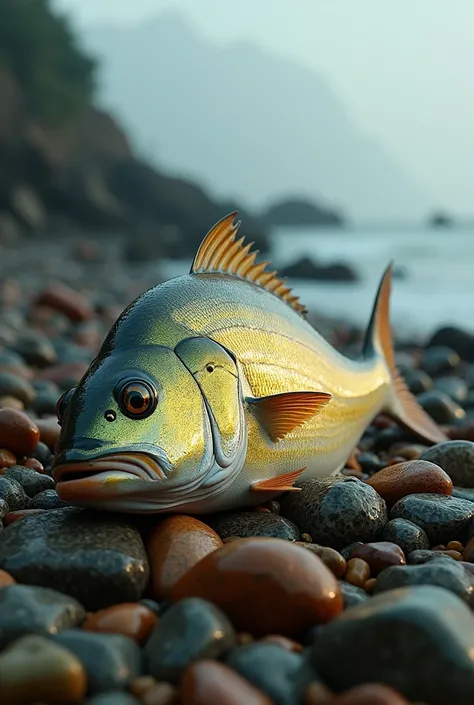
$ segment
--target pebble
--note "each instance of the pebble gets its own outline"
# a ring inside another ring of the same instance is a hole
[[[407,564],[412,565],[420,565],[428,562],[440,557],[449,558],[452,556],[447,556],[444,551],[434,550],[416,550],[406,555]]]
[[[31,633],[42,634],[55,633],[62,629],[73,627],[82,622],[85,616],[85,610],[74,598],[56,591],[36,586],[20,585],[13,584],[0,588],[0,650],[17,639]]]
[[[69,506],[68,504],[60,499],[55,489],[45,489],[34,496],[30,501],[28,507],[31,509],[37,509],[50,510],[64,508]]]
[[[452,540],[464,541],[470,521],[474,514],[474,503],[450,496],[437,495],[428,493],[409,495],[399,500],[392,508],[390,512],[390,519],[403,518],[413,522],[424,530],[432,545]]]
[[[354,477],[347,477],[343,479],[336,478],[314,479],[301,482],[297,485],[303,489],[299,492],[289,493],[281,498],[281,512],[298,526],[300,530],[311,535],[316,543],[338,549],[356,540],[367,542],[375,539],[387,521],[387,510],[385,502],[372,487]]]
[[[300,653],[303,649],[301,644],[293,640],[283,636],[279,635],[269,635],[261,638],[261,643],[269,643],[274,644],[291,652]]]
[[[439,376],[447,372],[451,372],[459,367],[461,361],[458,353],[448,346],[442,345],[435,345],[427,348],[423,353],[421,360],[421,368],[429,375],[433,377]]]
[[[59,282],[55,282],[50,284],[42,291],[38,295],[35,301],[36,306],[44,305],[62,313],[73,322],[82,322],[90,320],[94,314],[92,307],[86,301],[83,296],[67,285]]]
[[[394,688],[409,700],[437,705],[452,703],[459,705],[472,705],[472,694],[474,686],[474,663],[472,659],[474,648],[474,616],[465,603],[449,591],[435,586],[416,586],[401,588],[376,595],[362,604],[352,607],[318,634],[312,650],[312,663],[326,684],[340,692],[363,683],[383,683]]]
[[[444,326],[435,332],[429,342],[429,346],[448,346],[453,350],[464,360],[474,362],[474,336],[470,333],[454,326]]]
[[[429,390],[433,387],[433,381],[427,373],[420,369],[416,369],[412,368],[407,370],[403,375],[405,381],[412,394],[417,395]]]
[[[426,492],[447,495],[451,495],[453,484],[448,474],[440,467],[432,462],[421,460],[413,460],[389,466],[376,473],[367,481],[385,501],[390,508],[401,498],[410,494]]]
[[[14,511],[21,510],[27,507],[29,500],[21,484],[15,479],[5,475],[0,475],[0,497],[7,505],[10,511]]]
[[[416,396],[417,401],[422,407],[437,423],[441,425],[454,423],[465,417],[465,412],[463,408],[455,402],[446,394],[440,390],[433,389]]]
[[[4,449],[0,449],[0,470],[4,470],[6,468],[11,467],[17,464],[17,460],[15,456],[9,451]]]
[[[383,468],[383,464],[378,456],[373,453],[363,452],[365,453],[361,453],[356,457],[363,471],[367,473],[371,474],[378,471]]]
[[[474,502],[474,488],[459,487],[453,486],[453,496],[458,498],[463,499]]]
[[[26,330],[19,335],[15,344],[15,350],[19,353],[26,363],[35,367],[42,368],[52,365],[57,361],[57,355],[55,349],[48,337],[37,331],[31,330]]]
[[[21,638],[0,653],[0,685],[2,705],[27,705],[44,702],[53,705],[72,705],[82,702],[85,695],[87,682],[84,668],[80,660],[65,648],[39,635],[29,635]]]
[[[470,441],[457,440],[453,440],[435,445],[423,454],[422,458],[438,465],[450,476],[454,485],[463,487],[474,488],[474,443]]]
[[[435,381],[435,388],[447,394],[454,402],[463,405],[467,398],[468,392],[468,388],[465,381],[459,377],[451,376],[446,376],[444,377],[438,377]]]
[[[113,690],[105,693],[101,693],[86,699],[83,703],[83,705],[140,705],[140,701],[139,701],[129,693],[119,690]],[[170,700],[169,703],[163,703],[161,704],[157,702],[156,705],[173,705],[173,701]],[[146,705],[146,703],[142,704]]]
[[[385,542],[379,542],[362,544],[355,547],[351,552],[351,559],[348,564],[355,559],[363,559],[369,566],[372,575],[376,576],[382,571],[391,566],[398,565],[404,565],[406,562],[405,555],[399,546],[393,543]]]
[[[199,659],[218,658],[227,652],[235,643],[235,631],[229,620],[223,612],[212,604],[199,598],[187,598],[170,607],[159,620],[144,648],[144,654],[149,672],[157,679],[177,683],[188,665]]]
[[[439,557],[424,564],[399,566],[389,568],[379,575],[375,586],[374,593],[384,592],[396,588],[412,585],[436,585],[452,592],[465,601],[470,607],[474,609],[474,578],[457,561],[444,557]]]
[[[36,396],[36,392],[30,381],[11,372],[0,372],[0,397],[5,398],[3,399],[12,398],[21,402],[25,406],[30,406],[34,401]]]
[[[40,439],[38,426],[23,412],[12,409],[0,408],[0,447],[8,450],[19,457],[28,455],[34,452]]]
[[[385,526],[380,536],[381,540],[396,544],[401,548],[405,555],[420,549],[427,549],[431,546],[429,540],[423,529],[407,519],[391,519]]]
[[[83,629],[94,632],[111,633],[121,634],[128,637],[141,644],[147,640],[156,623],[157,619],[157,615],[145,606],[138,603],[126,603],[113,606],[97,612],[89,616],[82,626]]]
[[[152,595],[158,599],[167,597],[171,589],[180,578],[206,555],[223,545],[217,533],[206,524],[196,518],[184,515],[175,515],[166,518],[157,525],[150,535],[147,542],[147,550],[150,566]]]
[[[347,564],[345,559],[339,552],[334,549],[316,544],[302,541],[303,542],[295,542],[296,544],[304,547],[308,550],[320,557],[322,561],[331,571],[337,578],[343,577],[346,571]]]
[[[370,577],[370,567],[368,563],[360,558],[351,558],[347,563],[347,569],[344,577],[346,582],[356,586],[362,588],[366,582]]]
[[[365,602],[368,598],[366,591],[363,589],[343,580],[339,581],[339,586],[343,597],[344,605],[344,609],[349,608],[362,602]]]
[[[10,574],[5,571],[0,569],[0,588],[6,587],[7,586],[16,584],[15,580]]]
[[[365,684],[352,688],[344,694],[340,695],[333,700],[329,705],[410,705],[406,699],[393,689],[382,684],[374,683],[376,684]]]
[[[343,601],[336,578],[318,557],[310,553],[307,549],[284,540],[269,538],[247,538],[229,543],[205,557],[176,584],[171,593],[171,599],[175,602],[186,597],[196,596],[206,599],[220,607],[230,618],[237,630],[250,632],[256,636],[275,634],[291,637],[297,636],[314,625],[328,622],[343,610]]]
[[[67,629],[51,637],[53,641],[67,649],[81,661],[87,674],[88,692],[92,694],[106,692],[111,690],[127,688],[132,681],[142,674],[142,661],[139,647],[133,640],[118,634],[98,634],[79,629]]]
[[[61,430],[57,420],[57,418],[45,418],[41,419],[37,419],[35,422],[39,430],[41,440],[47,447],[51,451],[53,451],[57,442]]]
[[[274,705],[270,699],[261,691],[256,688],[226,665],[207,659],[203,659],[189,666],[184,675],[180,687],[180,699],[181,705]]]
[[[220,514],[210,518],[209,523],[219,536],[223,539],[233,536],[243,538],[257,536],[264,536],[296,541],[300,539],[300,531],[292,522],[279,515],[271,513],[249,512],[234,512]]]
[[[40,473],[33,469],[25,466],[14,465],[6,470],[3,475],[8,478],[12,478],[22,486],[27,496],[31,498],[45,490],[54,490],[55,484],[54,480],[47,475]]]
[[[142,597],[149,578],[148,561],[142,541],[136,529],[125,519],[115,520],[109,515],[73,508],[65,508],[27,517],[10,525],[0,532],[0,567],[9,572],[20,582],[44,586],[65,592],[76,598],[89,610],[98,610],[117,603],[136,601]]]
[[[316,674],[303,656],[273,644],[260,642],[234,648],[226,658],[226,664],[257,688],[266,693],[276,705],[299,705],[308,685],[317,678]]]

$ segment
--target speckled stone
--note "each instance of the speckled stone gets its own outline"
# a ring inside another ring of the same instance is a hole
[[[441,557],[446,558],[451,561],[455,559],[453,559],[442,551],[436,550],[415,550],[406,556],[408,565],[419,565],[427,563]]]
[[[62,501],[53,487],[42,491],[35,495],[29,502],[28,508],[33,509],[41,509],[50,510],[63,508],[69,506],[67,503]]]
[[[14,478],[3,475],[0,475],[0,499],[5,501],[4,502],[8,505],[9,511],[15,511],[25,509],[28,505],[29,500],[22,486]]]
[[[474,488],[470,488],[453,486],[452,496],[469,501],[474,502]]]
[[[339,549],[356,540],[367,542],[375,540],[387,521],[387,510],[385,502],[372,487],[353,477],[313,479],[296,484],[302,488],[301,492],[289,493],[281,498],[281,513],[296,524],[302,532],[310,534],[314,542]]]
[[[454,440],[438,444],[427,450],[420,458],[432,462],[440,466],[451,478],[454,485],[465,487],[474,487],[474,443],[469,441],[458,440]]]
[[[407,519],[396,518],[389,521],[384,527],[381,534],[381,540],[391,542],[397,544],[403,551],[406,555],[412,551],[429,548],[430,544],[429,540],[425,532],[417,525]]]
[[[300,532],[295,524],[281,516],[269,513],[253,512],[235,512],[218,514],[208,518],[207,522],[216,532],[223,539],[233,536],[244,538],[254,536],[264,536],[285,539],[292,541],[297,541],[300,537]]]
[[[438,545],[451,540],[465,540],[471,518],[474,516],[474,503],[450,496],[445,496],[426,493],[409,495],[399,500],[392,508],[390,514],[390,519],[403,518],[413,522],[422,528],[427,535],[432,545]]]
[[[5,470],[4,477],[10,477],[17,481],[23,488],[26,494],[30,498],[45,490],[54,489],[55,484],[53,479],[49,476],[38,472],[31,468],[17,465],[15,465]]]
[[[365,601],[368,599],[368,595],[366,591],[354,585],[343,580],[339,581],[339,586],[343,597],[344,605],[344,610]]]

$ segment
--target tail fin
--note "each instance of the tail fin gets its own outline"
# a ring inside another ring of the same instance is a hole
[[[383,356],[390,370],[392,378],[392,393],[385,411],[406,427],[428,442],[436,443],[448,440],[446,436],[440,428],[422,408],[408,389],[406,384],[396,366],[389,317],[389,307],[391,284],[392,262],[384,273],[377,294],[367,332],[364,347],[364,356],[370,356],[377,353]]]

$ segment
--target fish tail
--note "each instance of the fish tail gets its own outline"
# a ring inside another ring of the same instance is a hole
[[[445,441],[447,437],[440,428],[422,408],[408,388],[401,374],[396,366],[389,315],[392,265],[391,262],[385,271],[380,283],[366,335],[364,347],[364,357],[372,357],[377,354],[383,356],[390,371],[392,383],[389,397],[384,412],[390,415],[403,425],[426,441],[433,443]]]

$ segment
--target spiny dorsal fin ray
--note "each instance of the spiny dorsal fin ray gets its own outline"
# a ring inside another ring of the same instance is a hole
[[[296,311],[302,315],[306,314],[307,310],[300,302],[298,297],[292,295],[291,290],[285,285],[285,281],[276,276],[276,272],[269,272],[265,270],[269,262],[254,264],[259,250],[250,251],[253,243],[244,245],[244,238],[236,239],[240,225],[240,221],[235,221],[238,212],[233,212],[222,219],[210,230],[202,242],[192,263],[191,272],[195,274],[216,272],[234,276],[248,281],[261,287],[283,300]]]

